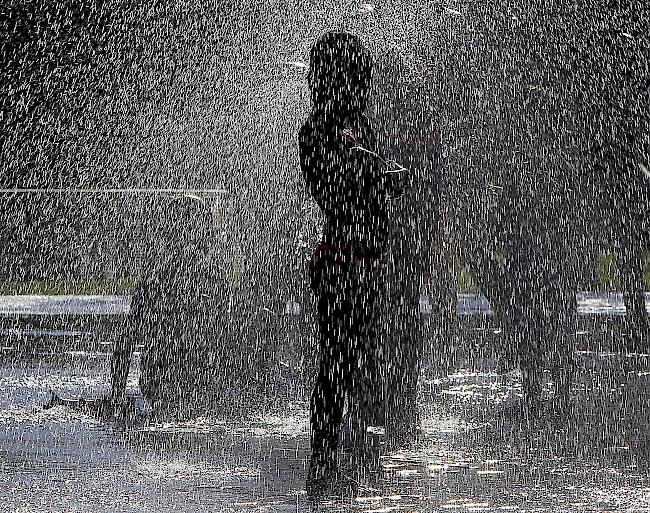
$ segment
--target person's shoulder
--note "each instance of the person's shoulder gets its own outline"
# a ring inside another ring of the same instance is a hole
[[[306,119],[302,125],[298,132],[298,137],[299,141],[305,141],[315,136],[316,129],[313,115],[310,114]]]

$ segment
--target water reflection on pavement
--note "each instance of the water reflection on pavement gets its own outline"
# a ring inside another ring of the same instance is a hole
[[[423,427],[421,439],[413,449],[382,456],[383,473],[361,478],[356,496],[331,498],[318,505],[309,504],[303,488],[308,452],[307,403],[295,400],[281,409],[237,419],[200,418],[185,422],[154,423],[143,419],[126,427],[93,419],[61,407],[45,411],[40,408],[52,389],[67,397],[100,395],[105,389],[108,361],[105,355],[79,352],[66,355],[36,357],[4,363],[0,371],[0,499],[3,511],[26,512],[168,512],[288,512],[305,511],[346,512],[512,511],[541,512],[650,512],[650,487],[647,462],[650,449],[650,364],[647,357],[622,358],[614,354],[581,353],[573,414],[556,413],[550,407],[542,420],[531,425],[518,409],[519,388],[516,373],[498,376],[492,362],[442,378],[425,373],[422,390]],[[129,377],[132,388],[138,376]]]

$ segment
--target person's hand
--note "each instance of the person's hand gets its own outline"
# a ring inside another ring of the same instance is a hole
[[[404,192],[408,188],[412,187],[412,177],[410,171],[399,164],[392,160],[386,161],[387,169],[385,172],[389,183],[389,195],[393,198],[399,198]]]

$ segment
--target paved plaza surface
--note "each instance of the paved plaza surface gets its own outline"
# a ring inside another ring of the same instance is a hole
[[[126,425],[111,421],[101,421],[63,407],[42,410],[53,389],[63,397],[96,397],[107,391],[109,354],[99,351],[80,351],[76,348],[3,358],[0,370],[0,501],[7,512],[274,512],[500,512],[650,512],[650,355],[578,351],[571,412],[554,412],[552,399],[541,420],[531,423],[520,414],[520,375],[515,371],[498,375],[496,360],[487,357],[459,363],[447,375],[425,364],[421,383],[422,437],[410,450],[382,453],[382,471],[364,476],[349,476],[358,481],[355,493],[344,490],[319,504],[310,503],[304,489],[308,450],[307,401],[290,382],[294,375],[278,376],[278,399],[242,413],[178,422],[157,422],[147,417],[143,401],[139,407],[142,417]],[[130,390],[137,394],[136,364],[130,375]],[[549,375],[544,394],[550,396]],[[245,391],[233,391],[233,397],[243,396]]]

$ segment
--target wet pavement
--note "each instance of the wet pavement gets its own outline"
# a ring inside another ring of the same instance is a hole
[[[442,378],[425,369],[421,388],[422,438],[411,450],[384,454],[381,472],[360,478],[356,493],[332,497],[315,506],[308,501],[304,489],[308,442],[307,403],[298,396],[264,411],[251,408],[250,415],[233,418],[199,418],[183,422],[157,423],[143,418],[129,425],[100,421],[62,407],[42,410],[51,389],[66,397],[96,397],[107,389],[108,355],[79,351],[12,360],[3,364],[0,373],[0,498],[2,511],[21,512],[186,512],[285,512],[308,511],[341,512],[517,511],[522,512],[650,512],[650,481],[647,470],[650,447],[650,357],[641,355],[622,356],[612,353],[579,353],[572,414],[557,414],[549,407],[542,420],[531,424],[518,411],[520,386],[517,372],[499,376],[493,359],[476,360],[472,368],[461,369]],[[136,393],[137,373],[131,372],[130,387]]]

